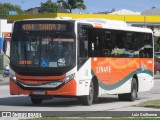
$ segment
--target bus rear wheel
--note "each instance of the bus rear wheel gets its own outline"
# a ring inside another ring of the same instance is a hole
[[[128,94],[128,100],[131,101],[135,101],[136,100],[138,95],[137,92],[137,82],[135,78],[133,78],[132,81],[131,89],[131,93]]]
[[[89,89],[89,95],[85,96],[83,96],[79,97],[80,102],[84,105],[88,105],[88,106],[93,104],[94,97],[95,91],[94,93],[94,88],[93,81],[91,81]]]
[[[137,82],[135,78],[132,79],[131,89],[131,93],[121,94],[118,95],[119,100],[122,101],[135,101],[136,100],[138,95],[137,92],[138,92],[137,89]]]
[[[32,103],[36,105],[40,104],[44,101],[43,100],[42,98],[30,97]]]

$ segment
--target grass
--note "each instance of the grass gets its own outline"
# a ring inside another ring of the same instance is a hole
[[[136,106],[140,107],[144,107],[155,108],[160,109],[160,100],[152,100],[150,101],[144,102],[137,105]]]

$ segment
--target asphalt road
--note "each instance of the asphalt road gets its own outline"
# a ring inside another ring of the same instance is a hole
[[[90,106],[82,106],[76,98],[52,98],[54,99],[44,101],[41,105],[33,105],[31,102],[29,97],[27,96],[19,95],[21,96],[16,95],[12,96],[9,94],[9,86],[7,85],[1,85],[0,88],[0,111],[50,111],[54,112],[59,111],[61,111],[57,113],[63,113],[63,111],[88,111],[93,112],[92,114],[96,111],[102,111],[100,112],[107,111],[160,111],[160,109],[147,108],[141,107],[135,107],[135,105],[145,101],[157,99],[160,99],[160,79],[157,79],[156,78],[154,87],[148,92],[139,93],[138,96],[138,100],[134,101],[135,102],[120,101],[118,100],[118,96],[116,95],[104,95],[100,97],[98,103],[96,103]],[[72,114],[73,117],[76,114]]]

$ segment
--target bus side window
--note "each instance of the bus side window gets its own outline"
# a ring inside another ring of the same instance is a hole
[[[138,57],[143,58],[152,58],[153,56],[153,49],[152,38],[152,34],[147,33],[143,34],[145,33],[135,33],[136,42],[135,40],[136,48],[137,46],[138,50],[136,52],[138,56]]]
[[[102,45],[103,45],[103,50],[102,48],[103,56],[108,56],[106,57],[111,56],[112,46],[112,39],[111,32],[109,31],[105,31],[104,33],[104,37]]]
[[[144,45],[145,43],[144,47],[147,49],[145,49],[146,55],[148,58],[152,58],[153,56],[153,48],[152,39],[152,35],[150,34],[146,34],[144,37],[144,42],[145,40]]]
[[[112,57],[126,57],[125,54],[125,47],[124,43],[125,39],[125,32],[120,30],[114,30],[113,32],[113,36],[116,36],[114,37],[113,38],[113,48],[111,54]]]
[[[89,57],[101,57],[103,55],[102,52],[103,46],[102,42],[104,34],[103,36],[102,32],[103,34],[102,30],[103,31],[102,29],[94,28],[90,28],[88,32],[89,37],[88,42],[89,40],[88,45],[88,51]]]
[[[126,58],[130,57],[128,58],[134,58],[135,56],[134,52],[135,46],[133,34],[133,32],[126,32],[128,33],[124,34],[125,37],[123,41],[124,45],[125,55]]]

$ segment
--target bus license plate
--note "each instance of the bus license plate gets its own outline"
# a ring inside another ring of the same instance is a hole
[[[31,94],[36,95],[45,95],[47,93],[45,91],[37,90],[31,92],[33,93]]]

